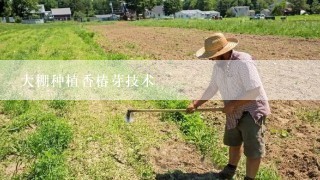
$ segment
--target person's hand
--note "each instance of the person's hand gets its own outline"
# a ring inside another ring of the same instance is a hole
[[[225,105],[223,109],[223,112],[226,114],[230,114],[234,112],[235,110],[235,106],[231,103],[229,103]]]
[[[186,110],[187,113],[194,113],[196,109],[196,108],[193,102],[190,104],[189,105]]]

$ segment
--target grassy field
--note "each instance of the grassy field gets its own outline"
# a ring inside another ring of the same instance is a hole
[[[159,121],[159,117],[151,118],[145,115],[140,116],[141,120],[129,125],[124,122],[125,110],[130,107],[141,108],[157,107],[162,108],[186,108],[188,101],[56,101],[1,101],[0,106],[0,179],[14,178],[19,179],[147,179],[153,179],[156,175],[148,159],[148,148],[156,147],[167,140],[174,137],[180,140],[195,144],[201,153],[211,159],[217,166],[221,167],[227,162],[226,147],[221,146],[221,135],[214,126],[210,126],[201,118],[200,114],[186,115],[180,113],[166,114],[162,115]],[[129,59],[126,55],[110,53],[106,53],[97,42],[98,35],[88,31],[81,25],[73,23],[54,23],[42,25],[0,25],[0,59],[83,59]],[[263,165],[258,178],[265,179],[279,179],[277,172],[271,165]],[[170,128],[173,133],[167,134],[161,133],[159,129],[166,129]],[[242,164],[241,172],[238,178],[242,178],[244,171],[244,164]]]
[[[34,25],[8,24],[0,24],[0,59],[4,60],[7,59],[32,60],[40,59],[41,60],[53,60],[57,59],[62,60],[75,60],[79,59],[84,60],[99,59],[127,59],[125,55],[112,53],[107,54],[95,41],[96,37],[94,33],[88,32],[83,28],[83,24],[67,23],[50,23],[52,24]]]
[[[249,17],[243,18],[226,18],[221,21],[219,20],[191,20],[185,19],[163,20],[145,20],[133,22],[133,24],[141,26],[173,27],[178,28],[192,28],[206,30],[245,34],[270,35],[276,35],[293,37],[316,38],[320,38],[320,15],[311,15],[307,16],[288,16],[286,21],[280,20],[280,17],[276,17],[276,21],[270,20],[249,20]]]

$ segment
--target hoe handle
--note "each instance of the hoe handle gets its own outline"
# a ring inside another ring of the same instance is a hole
[[[186,109],[134,109],[130,110],[129,108],[128,112],[186,112]],[[222,108],[198,108],[200,109],[195,109],[196,112],[203,112],[210,111],[212,112],[221,111],[224,109]]]

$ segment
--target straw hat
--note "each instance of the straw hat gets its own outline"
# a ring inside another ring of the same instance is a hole
[[[239,41],[235,38],[225,38],[225,36],[221,33],[216,33],[209,37],[207,38],[204,43],[204,47],[203,47],[196,52],[196,56],[199,58],[213,58],[221,55],[231,50],[235,47],[236,47]]]

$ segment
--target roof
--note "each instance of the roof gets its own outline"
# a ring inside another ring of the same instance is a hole
[[[164,6],[162,5],[158,6],[153,7],[152,11],[151,9],[151,12],[156,13],[163,13],[164,11],[163,10]]]
[[[54,8],[56,9],[51,9],[52,13],[52,15],[71,15],[71,11],[70,8]]]
[[[45,8],[43,4],[39,4],[38,6],[37,4],[38,10],[37,12],[34,10],[30,11],[30,13],[41,13],[45,13]]]
[[[191,14],[199,13],[203,12],[197,9],[195,10],[183,10],[177,13]]]
[[[112,16],[112,14],[106,14],[102,15],[95,15],[96,18],[111,18]]]
[[[249,11],[249,6],[235,6],[231,8],[235,9],[239,9],[237,10],[242,9],[248,9]]]
[[[272,12],[268,9],[264,9],[261,11],[268,12]]]
[[[204,13],[218,13],[220,12],[214,11],[201,11]]]

